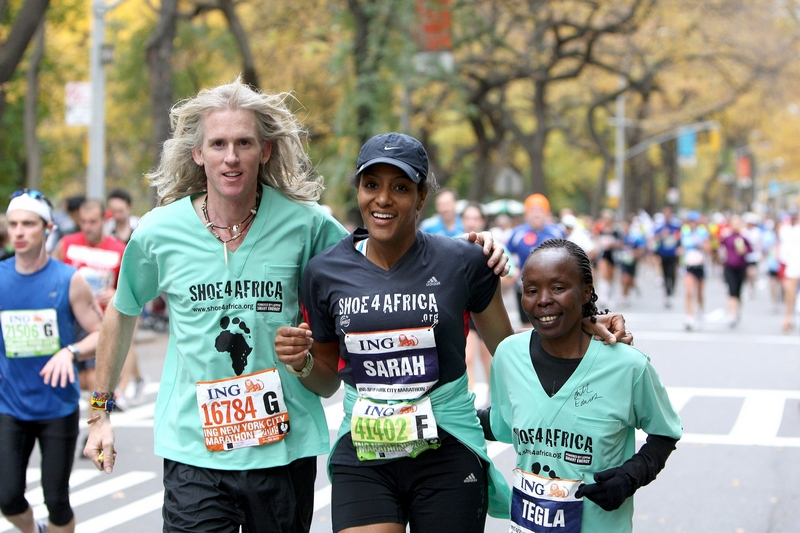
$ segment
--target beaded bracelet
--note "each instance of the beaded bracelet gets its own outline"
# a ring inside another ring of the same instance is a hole
[[[90,407],[95,410],[103,410],[109,413],[113,410],[115,404],[114,397],[114,393],[110,392],[100,392],[94,391],[90,403]]]

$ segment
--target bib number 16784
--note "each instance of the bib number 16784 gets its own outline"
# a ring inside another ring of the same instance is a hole
[[[244,400],[240,399],[214,401],[201,406],[205,419],[205,425],[211,425],[230,424],[236,422],[242,422],[248,419],[254,419],[258,415],[251,396],[247,396]]]

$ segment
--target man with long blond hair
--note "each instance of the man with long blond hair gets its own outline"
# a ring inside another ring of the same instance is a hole
[[[302,129],[286,104],[287,94],[271,95],[255,91],[239,80],[204,91],[176,105],[171,112],[173,135],[164,145],[160,166],[149,176],[158,193],[161,205],[142,218],[125,251],[116,297],[108,309],[101,333],[90,435],[83,453],[109,474],[115,462],[114,435],[110,417],[116,387],[137,318],[146,303],[164,291],[167,295],[171,329],[155,414],[155,453],[164,458],[164,531],[199,531],[298,532],[310,530],[317,456],[329,451],[329,434],[320,398],[303,385],[337,370],[315,362],[311,353],[297,366],[280,364],[272,346],[277,327],[299,323],[298,282],[308,260],[346,235],[344,228],[316,204],[322,190],[321,178],[314,175],[302,141]]]

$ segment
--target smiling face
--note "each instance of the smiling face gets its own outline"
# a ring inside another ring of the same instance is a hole
[[[567,338],[573,335],[580,336],[583,304],[590,302],[592,286],[583,282],[581,271],[576,260],[566,249],[554,248],[534,252],[525,264],[523,271],[523,284],[522,307],[530,319],[533,326],[541,335],[543,339],[556,339]]]
[[[404,250],[411,246],[415,239],[417,214],[423,207],[427,191],[420,192],[417,184],[410,180],[400,168],[384,163],[378,163],[367,168],[361,174],[357,191],[357,199],[363,222],[370,235],[370,239],[382,244],[397,246]]]
[[[210,199],[223,197],[232,200],[249,199],[255,196],[259,169],[259,165],[268,162],[271,152],[271,143],[267,141],[260,142],[255,114],[251,110],[239,109],[233,110],[226,109],[209,112],[203,119],[203,138],[201,146],[191,149],[194,162],[204,167]]]

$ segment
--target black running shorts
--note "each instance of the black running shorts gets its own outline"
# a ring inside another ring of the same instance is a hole
[[[369,461],[359,466],[333,465],[332,495],[331,499],[333,531],[337,532],[347,528],[388,522],[392,523],[409,524],[411,532],[464,533],[479,533],[484,531],[488,500],[486,465],[475,453],[451,435],[444,439],[441,448],[426,451],[415,458],[404,458],[382,464],[378,461]]]

